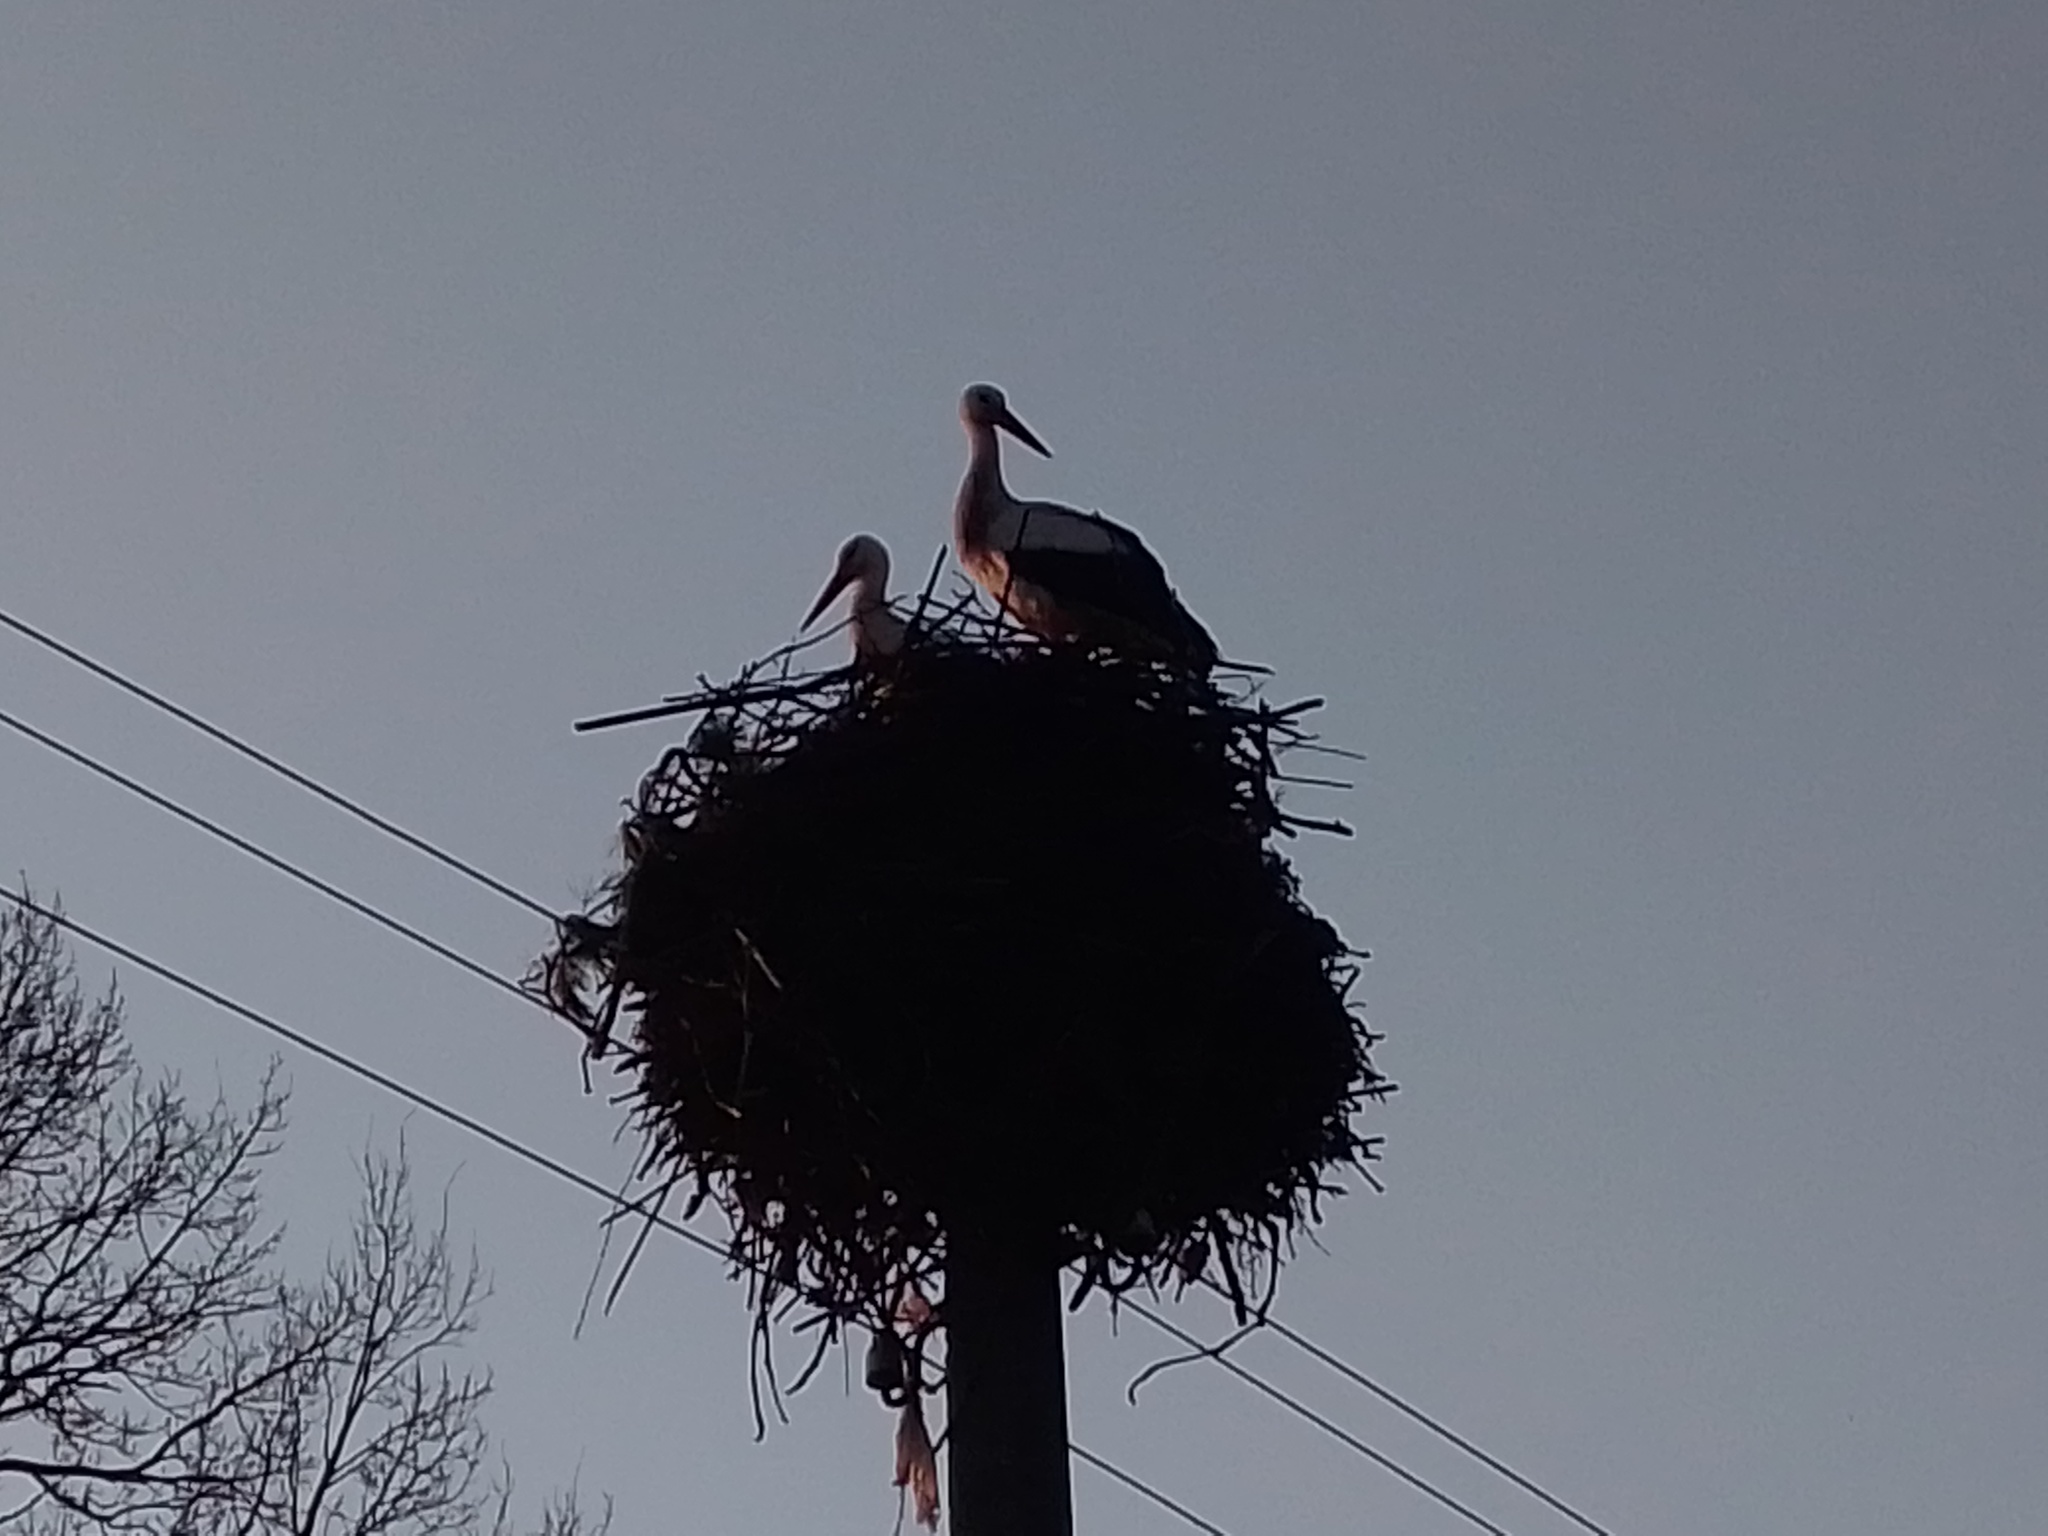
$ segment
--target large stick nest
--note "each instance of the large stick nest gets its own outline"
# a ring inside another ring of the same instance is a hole
[[[642,781],[621,832],[622,864],[585,917],[568,921],[537,977],[553,1007],[621,1056],[652,1181],[722,1210],[762,1313],[806,1303],[835,1335],[842,1321],[885,1327],[906,1288],[936,1293],[947,1228],[963,1221],[1041,1237],[1053,1257],[1114,1293],[1217,1273],[1240,1302],[1265,1283],[1343,1169],[1375,1154],[1352,1121],[1365,1100],[1390,1091],[1367,1057],[1372,1040],[1347,1000],[1359,955],[1301,901],[1296,878],[1269,840],[1308,825],[1279,806],[1280,755],[1311,740],[1300,722],[1319,700],[1280,709],[1157,665],[1022,637],[963,605],[915,626],[904,654],[879,667],[798,674],[785,656],[688,700],[703,716],[688,745],[670,749]]]

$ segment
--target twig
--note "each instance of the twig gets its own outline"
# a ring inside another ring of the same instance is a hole
[[[1241,1325],[1225,1338],[1213,1345],[1201,1347],[1156,1361],[1146,1367],[1126,1386],[1126,1399],[1132,1406],[1136,1406],[1139,1390],[1147,1381],[1171,1368],[1205,1360],[1219,1360],[1241,1341],[1265,1325],[1265,1318],[1259,1317]]]

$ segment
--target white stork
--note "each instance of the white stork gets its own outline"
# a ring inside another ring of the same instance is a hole
[[[969,465],[955,501],[954,548],[965,571],[1025,628],[1047,638],[1070,638],[1108,644],[1137,654],[1168,657],[1197,672],[1208,672],[1220,656],[1213,638],[1178,600],[1160,563],[1134,532],[1100,515],[1045,501],[1019,501],[1003,483],[996,429],[1000,428],[1048,459],[1051,451],[1011,412],[1001,389],[986,383],[970,385],[961,397],[960,416],[970,441]]]
[[[889,609],[886,590],[890,567],[890,554],[878,538],[860,533],[847,540],[839,549],[832,577],[804,618],[802,628],[808,629],[840,593],[852,587],[851,622],[856,664],[867,665],[897,655],[904,643],[907,625]]]

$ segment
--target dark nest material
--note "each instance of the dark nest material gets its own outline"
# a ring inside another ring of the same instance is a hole
[[[1342,824],[1293,818],[1278,803],[1279,757],[1312,741],[1301,722],[1320,700],[1277,708],[1152,664],[1033,641],[963,604],[915,626],[905,652],[881,668],[797,673],[786,655],[683,702],[702,717],[688,745],[670,749],[642,781],[620,834],[624,861],[586,916],[568,920],[534,978],[552,1007],[620,1057],[654,1185],[722,1211],[761,1321],[806,1307],[828,1341],[848,1322],[886,1331],[905,1295],[939,1296],[948,1229],[1037,1235],[1047,1259],[1079,1265],[1084,1290],[1177,1287],[1214,1275],[1246,1312],[1261,1309],[1276,1268],[1344,1170],[1376,1155],[1353,1116],[1388,1091],[1348,997],[1360,955],[1307,906],[1272,837]]]

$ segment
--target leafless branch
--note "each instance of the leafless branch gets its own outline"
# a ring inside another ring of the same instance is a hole
[[[190,1099],[174,1077],[146,1079],[126,1049],[118,994],[86,1001],[53,922],[9,907],[0,911],[0,1532],[58,1536],[104,1531],[190,1536],[428,1536],[457,1531],[509,1536],[510,1480],[484,1474],[490,1444],[478,1416],[491,1380],[456,1364],[489,1287],[475,1258],[451,1252],[445,1199],[431,1225],[417,1216],[404,1149],[362,1157],[363,1200],[347,1241],[310,1285],[283,1277],[258,1187],[285,1125],[286,1096],[274,1063],[247,1109]],[[605,1529],[581,1513],[572,1490],[542,1507],[541,1536],[580,1536]]]

